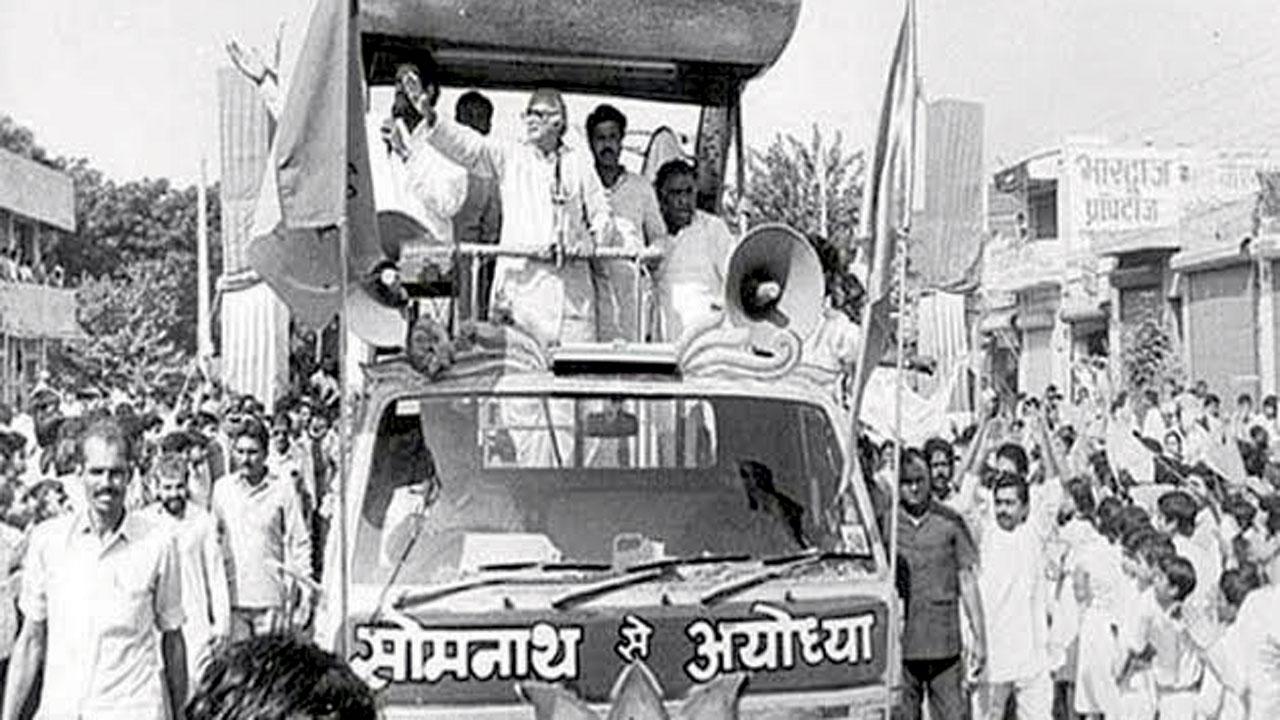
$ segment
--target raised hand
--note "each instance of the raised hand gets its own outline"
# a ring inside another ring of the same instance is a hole
[[[227,42],[225,47],[230,58],[235,66],[247,77],[256,84],[261,84],[268,75],[274,75],[275,71],[268,66],[256,49],[252,48],[247,49],[234,39]]]

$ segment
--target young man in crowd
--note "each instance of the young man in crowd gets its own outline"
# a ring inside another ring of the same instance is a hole
[[[229,636],[230,612],[225,558],[218,534],[217,524],[211,513],[204,508],[191,502],[188,478],[189,470],[187,459],[180,455],[161,456],[153,471],[157,503],[150,507],[151,514],[172,525],[181,571],[183,606],[186,619],[183,629],[187,653],[188,678],[196,679],[215,651],[221,648]]]
[[[1030,489],[1025,479],[1015,473],[1001,473],[993,487],[994,515],[979,518],[976,523],[979,555],[981,559],[978,582],[987,625],[986,632],[988,658],[979,701],[983,717],[993,720],[1002,720],[1008,699],[1013,696],[1019,720],[1048,718],[1052,710],[1054,690],[1050,672],[1054,663],[1050,653],[1049,617],[1051,590],[1049,583],[1049,540],[1055,528],[1053,524],[1030,514]]]
[[[257,418],[245,420],[232,440],[233,460],[237,469],[214,485],[213,508],[228,548],[232,638],[237,639],[305,626],[310,618],[311,602],[292,598],[296,588],[286,579],[286,572],[308,572],[311,567],[311,540],[295,485],[288,479],[275,476],[267,468],[268,434],[264,425]]]

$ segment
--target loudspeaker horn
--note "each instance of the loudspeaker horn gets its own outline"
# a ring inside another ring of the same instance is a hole
[[[807,239],[791,227],[781,224],[765,224],[750,230],[732,254],[726,279],[726,313],[732,324],[751,327],[765,324],[793,331],[802,339],[811,335],[821,321],[825,283],[821,260]]]

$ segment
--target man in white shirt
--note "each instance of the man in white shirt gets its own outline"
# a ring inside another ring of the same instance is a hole
[[[230,613],[225,558],[219,539],[215,520],[210,512],[192,502],[188,485],[188,468],[186,456],[173,455],[160,458],[154,473],[157,502],[148,509],[151,513],[172,526],[177,547],[181,573],[183,605],[186,622],[182,628],[187,647],[188,678],[197,678],[215,650],[229,637]]]
[[[128,439],[118,421],[110,418],[93,421],[80,438],[80,471],[85,497],[85,510],[46,522],[33,531],[25,558],[20,607],[26,618],[17,640],[5,688],[2,720],[15,720],[29,697],[38,670],[44,669],[38,718],[73,720],[80,718],[132,720],[159,720],[182,717],[181,708],[187,694],[186,653],[181,627],[184,622],[179,562],[174,540],[151,516],[125,511],[125,490],[129,480]]]
[[[213,507],[222,536],[226,538],[229,563],[230,597],[233,640],[305,626],[310,619],[311,604],[301,601],[293,604],[295,589],[286,578],[286,572],[305,574],[311,570],[311,538],[303,517],[302,504],[294,483],[269,472],[266,462],[268,440],[266,428],[257,419],[249,419],[233,438],[233,458],[238,469],[214,484]]]
[[[670,342],[678,341],[685,333],[714,320],[723,310],[727,268],[736,241],[726,225],[720,218],[696,208],[696,172],[692,165],[682,160],[673,160],[660,167],[655,183],[661,210],[670,237],[663,254],[664,258],[657,275],[658,293],[663,339]]]
[[[1164,492],[1158,499],[1156,505],[1157,512],[1153,514],[1153,523],[1156,529],[1170,536],[1178,555],[1187,559],[1194,569],[1197,583],[1185,603],[1197,612],[1207,615],[1211,614],[1217,606],[1217,580],[1222,574],[1222,557],[1215,547],[1207,547],[1193,539],[1196,534],[1199,508],[1194,498],[1187,492],[1180,490]]]
[[[653,186],[644,177],[625,168],[621,162],[622,147],[626,136],[627,117],[613,105],[601,104],[594,109],[586,120],[586,131],[595,163],[595,167],[610,203],[619,232],[617,236],[623,246],[634,249],[665,243],[667,231]],[[634,264],[627,261],[606,261],[597,263],[595,278],[600,340],[622,339],[639,342],[638,309],[639,300]]]
[[[987,626],[987,669],[980,695],[982,716],[996,720],[1003,718],[1005,705],[1010,695],[1014,696],[1019,720],[1051,718],[1053,702],[1053,683],[1050,673],[1056,659],[1051,657],[1048,617],[1051,592],[1048,584],[1047,549],[1052,527],[1038,516],[1030,514],[1030,489],[1022,478],[1014,474],[1003,474],[994,486],[994,516],[983,514],[976,523],[981,564],[978,580]]]
[[[414,130],[408,144],[412,152],[428,145],[469,170],[491,167],[499,183],[503,215],[499,246],[536,252],[587,251],[609,243],[614,230],[608,202],[586,151],[563,142],[568,113],[559,91],[541,88],[531,95],[525,114],[526,140],[512,143],[486,136],[437,114],[415,75],[402,77],[401,85],[424,119]],[[495,270],[491,313],[498,319],[507,318],[544,344],[596,341],[595,291],[588,262],[577,260],[500,257]]]

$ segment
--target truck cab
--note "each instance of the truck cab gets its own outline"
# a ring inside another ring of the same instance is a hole
[[[671,343],[543,345],[519,327],[481,322],[455,325],[450,337],[409,332],[407,346],[366,365],[364,387],[354,410],[341,542],[331,530],[318,638],[348,657],[354,670],[382,694],[387,718],[599,718],[630,711],[634,717],[887,718],[896,663],[896,599],[886,551],[867,488],[856,471],[843,369],[815,363],[802,323],[781,325],[757,318],[727,290],[725,317]],[[445,86],[513,89],[546,86],[576,92],[697,104],[702,109],[697,145],[700,207],[718,211],[730,143],[739,140],[738,102],[743,86],[777,58],[795,26],[800,0],[601,2],[361,0],[362,56],[370,84],[392,83],[395,65],[430,54]],[[814,266],[806,240],[783,227],[738,246],[791,243],[784,252]],[[448,345],[447,362],[424,364],[413,343],[424,338]],[[785,290],[809,305],[822,299],[811,274]],[[746,253],[738,268],[778,252]]]

